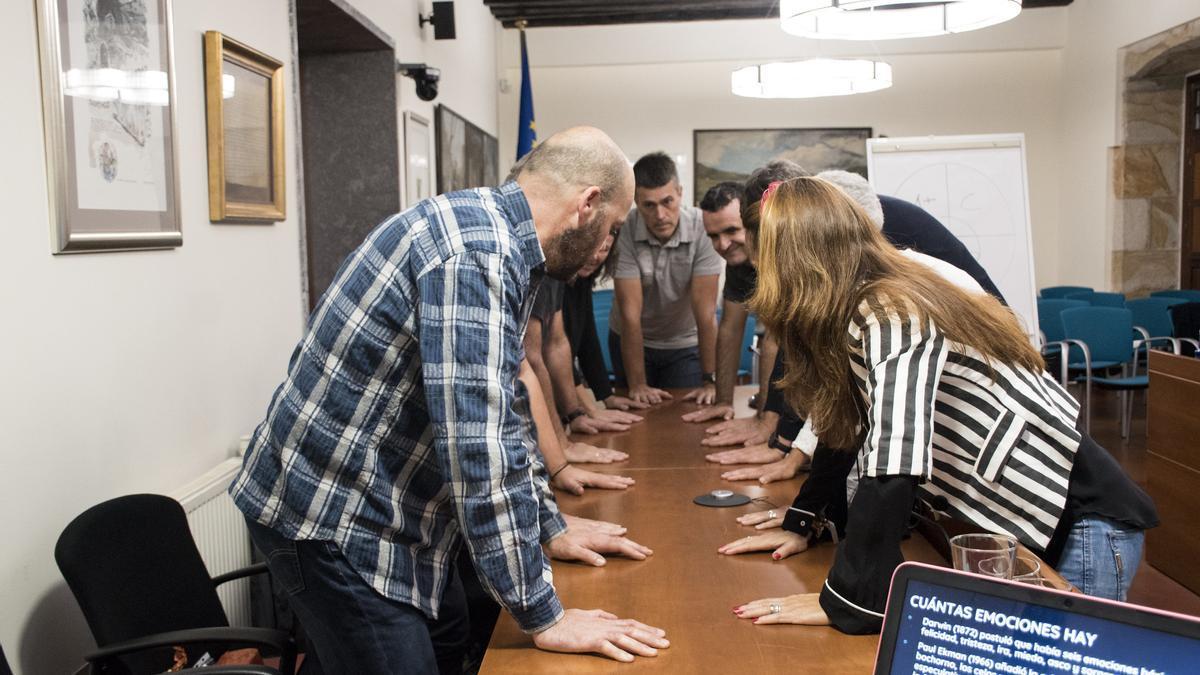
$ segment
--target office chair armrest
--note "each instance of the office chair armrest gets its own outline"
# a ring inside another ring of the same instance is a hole
[[[1175,338],[1180,341],[1181,344],[1186,343],[1192,345],[1194,349],[1198,352],[1200,352],[1200,341],[1192,338],[1182,338]]]
[[[1149,331],[1145,328],[1141,326],[1135,325],[1132,327],[1134,332],[1141,334],[1143,342],[1151,339]]]
[[[86,660],[91,663],[152,649],[199,643],[219,643],[257,647],[265,647],[284,656],[287,661],[288,654],[294,654],[295,646],[291,638],[286,632],[277,630],[246,627],[212,627],[163,632],[114,644],[99,649],[85,656]]]
[[[1181,353],[1180,343],[1178,338],[1166,336],[1160,336],[1150,337],[1148,336],[1142,339],[1134,341],[1133,348],[1135,351],[1145,344],[1151,346],[1157,342],[1167,341],[1172,347],[1173,353],[1177,355]]]
[[[232,571],[212,577],[213,586],[219,586],[227,582],[259,574],[268,573],[268,565],[264,562],[260,562]]]

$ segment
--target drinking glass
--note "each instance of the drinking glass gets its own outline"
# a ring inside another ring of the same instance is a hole
[[[953,567],[958,570],[1011,580],[1015,566],[1017,543],[1016,539],[1008,535],[992,534],[962,534],[950,539]]]

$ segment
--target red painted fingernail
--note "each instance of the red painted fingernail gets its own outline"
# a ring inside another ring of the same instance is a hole
[[[772,556],[775,560],[779,560],[781,558],[780,554],[776,553],[773,553]]]

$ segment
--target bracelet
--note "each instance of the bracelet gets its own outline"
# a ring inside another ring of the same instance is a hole
[[[560,417],[560,420],[564,426],[569,424],[578,418],[587,415],[587,411],[581,406]]]
[[[767,443],[768,447],[782,452],[786,455],[790,454],[793,446],[792,445],[781,440],[778,431],[771,433]]]
[[[552,480],[566,468],[570,466],[570,462],[564,462],[564,464],[552,473],[550,475],[550,480]]]

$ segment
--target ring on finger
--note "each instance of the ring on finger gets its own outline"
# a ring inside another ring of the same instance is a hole
[[[779,614],[782,612],[782,608],[780,604],[774,603],[769,604],[769,610],[770,614]]]
[[[768,518],[772,520],[777,518],[777,512],[774,510],[770,510],[767,512]]]

